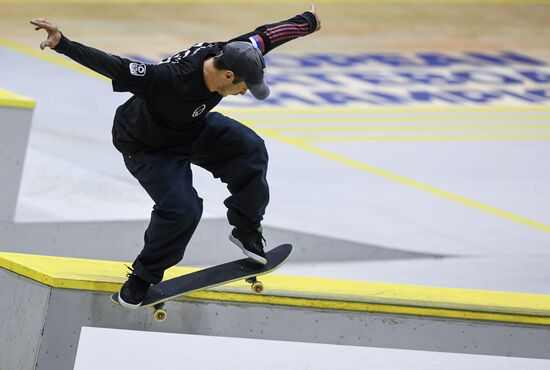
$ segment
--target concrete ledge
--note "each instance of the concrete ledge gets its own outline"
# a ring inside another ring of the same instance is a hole
[[[0,173],[2,173],[2,192],[0,192],[0,222],[5,221],[12,222],[14,218],[23,167],[31,125],[35,102],[32,100],[15,94],[0,88],[0,131],[3,135],[0,135]]]
[[[422,287],[284,276],[274,274],[261,277],[267,289],[263,295],[252,295],[248,284],[234,283],[207,291],[197,292],[167,303],[168,320],[163,323],[154,322],[151,309],[128,310],[109,301],[109,293],[118,290],[125,277],[126,268],[122,262],[103,261],[7,253],[0,253],[0,291],[5,299],[0,300],[0,343],[0,367],[23,369],[64,369],[73,367],[82,326],[234,337],[430,351],[550,359],[550,296]],[[188,273],[195,269],[178,267],[167,271],[167,277]]]
[[[417,286],[286,276],[271,274],[261,278],[267,287],[264,295],[252,295],[248,284],[241,282],[229,284],[209,290],[189,294],[189,298],[217,301],[304,307],[315,309],[371,312],[480,321],[497,321],[517,324],[550,325],[550,296],[542,295]],[[9,253],[0,253],[0,267],[52,287],[57,288],[85,290],[103,292],[116,292],[125,280],[126,264],[119,262]],[[175,267],[166,272],[165,279],[186,274],[196,270],[195,268]]]

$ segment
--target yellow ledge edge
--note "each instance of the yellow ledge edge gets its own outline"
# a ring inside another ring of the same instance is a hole
[[[209,290],[194,292],[184,297],[193,299],[277,305],[317,309],[380,313],[471,320],[507,322],[521,324],[550,325],[550,295],[545,295],[417,286],[289,276],[271,274],[260,277],[267,288],[262,296],[251,293],[249,284],[242,282],[231,283]],[[0,252],[0,267],[33,280],[55,288],[73,289],[104,292],[117,292],[125,279],[126,270],[125,263],[119,262]],[[166,279],[196,271],[196,268],[175,267],[168,270],[165,275]]]
[[[456,310],[436,308],[359,302],[342,301],[321,299],[313,299],[292,297],[270,296],[268,292],[262,295],[231,293],[224,293],[209,291],[204,291],[189,294],[185,297],[204,300],[222,300],[226,302],[240,302],[279,305],[295,307],[330,310],[352,311],[412,316],[425,316],[439,318],[471,320],[505,322],[520,324],[541,325],[550,325],[550,317],[546,316],[530,316],[513,314],[481,312],[462,310]],[[183,298],[177,300],[183,300]]]
[[[0,88],[0,106],[5,107],[27,109],[34,109],[36,104],[34,100],[21,96],[4,89]]]

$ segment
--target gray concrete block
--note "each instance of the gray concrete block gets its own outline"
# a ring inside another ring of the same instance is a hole
[[[13,221],[15,213],[23,168],[27,146],[31,125],[33,110],[0,106],[0,140],[0,172],[2,175],[0,197],[0,221]]]

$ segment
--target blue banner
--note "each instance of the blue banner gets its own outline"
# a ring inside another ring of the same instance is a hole
[[[335,53],[295,55],[274,52],[266,56],[267,69],[266,78],[272,92],[266,101],[257,101],[250,95],[225,98],[222,105],[229,107],[250,107],[269,106],[273,107],[310,106],[414,106],[455,105],[520,105],[547,104],[550,99],[550,67],[548,63],[535,57],[511,51],[490,52],[442,53],[438,52],[398,53],[361,53],[352,55]],[[128,58],[148,63],[157,62],[133,55]]]

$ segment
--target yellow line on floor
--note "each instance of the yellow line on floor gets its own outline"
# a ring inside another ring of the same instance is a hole
[[[336,114],[357,113],[402,113],[406,114],[413,113],[440,113],[459,112],[459,113],[472,112],[550,112],[550,105],[486,105],[484,106],[393,106],[383,107],[361,106],[347,106],[343,107],[327,106],[303,107],[272,107],[250,108],[220,108],[219,110],[225,114],[271,114],[291,115],[296,114],[320,114],[332,113]]]
[[[518,131],[527,130],[545,130],[550,129],[550,124],[526,124],[504,125],[489,125],[478,124],[474,125],[444,125],[422,126],[350,126],[296,127],[275,128],[271,130],[281,133],[311,133],[342,132],[370,132],[374,131],[391,132],[400,131],[413,132],[436,131],[503,131],[514,130]],[[255,122],[252,126],[256,127]]]
[[[402,142],[439,141],[511,141],[544,140],[550,140],[550,134],[525,134],[523,135],[421,135],[399,136],[335,136],[327,137],[323,136],[313,137],[294,137],[289,139],[299,140],[306,142]]]
[[[502,210],[452,193],[399,175],[346,157],[305,143],[304,140],[288,138],[269,130],[259,130],[260,133],[282,142],[286,143],[328,159],[341,163],[351,167],[363,170],[370,173],[414,188],[463,205],[518,223],[546,232],[550,232],[550,226],[537,221]]]
[[[370,116],[366,112],[364,116],[356,116],[350,117],[340,114],[336,117],[326,117],[327,113],[317,112],[317,114],[323,114],[323,117],[316,116],[302,117],[245,117],[258,125],[279,125],[283,126],[297,124],[302,124],[307,125],[321,123],[333,123],[337,124],[344,123],[370,123],[397,122],[401,123],[412,122],[472,122],[515,121],[520,122],[529,121],[546,121],[550,122],[550,115],[527,115],[493,114],[485,116],[456,115],[452,116],[444,115],[418,115],[414,112],[409,112],[408,116]],[[459,113],[457,112],[448,112],[451,113]]]

